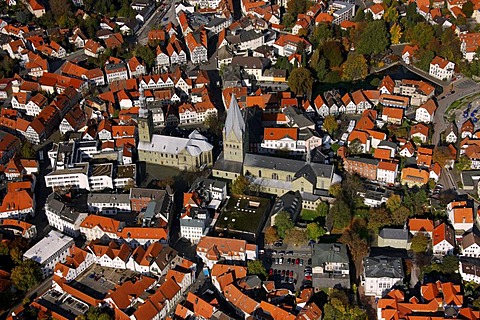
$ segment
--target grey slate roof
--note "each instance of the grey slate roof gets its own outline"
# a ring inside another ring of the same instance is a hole
[[[312,251],[312,267],[322,266],[326,263],[343,263],[348,264],[349,260],[346,247],[344,244],[332,243],[334,244],[321,243],[317,243],[319,244],[314,244]]]
[[[407,230],[403,229],[388,228],[384,228],[380,231],[379,235],[381,238],[386,239],[404,240],[408,240],[408,238],[409,234]]]
[[[225,122],[225,136],[227,137],[233,132],[239,141],[243,138],[245,131],[245,122],[241,111],[234,94],[232,94],[230,101],[230,105],[227,111],[227,116]]]
[[[480,178],[480,170],[467,170],[461,172],[461,178],[464,188],[467,187],[472,188],[475,186],[475,182],[479,180]]]
[[[180,226],[190,227],[203,228],[204,226],[205,221],[200,219],[180,219]]]
[[[90,193],[87,198],[87,202],[88,204],[97,203],[130,203],[130,199],[129,194],[123,194],[101,193]]]
[[[376,257],[368,257],[364,258],[364,272],[366,277],[377,278],[381,278],[385,277],[390,278],[404,278],[404,273],[402,259],[398,258],[393,258],[385,256],[378,256]]]
[[[383,141],[379,141],[381,142],[378,144],[379,149],[381,147],[387,147],[393,149],[397,149],[397,144],[393,142],[384,140]]]

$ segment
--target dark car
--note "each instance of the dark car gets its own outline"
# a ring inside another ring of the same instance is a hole
[[[291,262],[291,258],[288,258],[287,260],[287,264],[289,264],[290,266]]]
[[[284,276],[285,274],[285,270],[282,270],[281,272],[281,276]]]
[[[312,264],[312,260],[310,257],[307,262],[307,265],[311,265]]]
[[[293,270],[291,270],[289,275],[291,276],[289,277],[293,277],[294,273]]]

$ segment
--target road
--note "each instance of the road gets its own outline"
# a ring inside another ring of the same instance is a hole
[[[47,278],[41,283],[33,289],[26,293],[25,297],[29,297],[32,300],[40,296],[47,291],[52,287],[52,276],[51,276]],[[22,305],[23,301],[20,301],[17,305],[10,309],[9,313],[7,316],[12,314],[14,311],[19,309]]]
[[[463,78],[453,83],[453,90],[456,93],[450,94],[445,90],[437,99],[438,103],[438,107],[435,113],[434,120],[435,128],[432,143],[437,146],[440,142],[440,133],[446,129],[447,125],[444,116],[448,107],[455,101],[476,93],[480,91],[480,86],[472,80],[468,78]]]
[[[141,45],[146,45],[148,42],[148,33],[154,26],[159,24],[166,25],[170,21],[175,25],[177,25],[176,15],[175,11],[175,7],[176,1],[170,2],[172,0],[167,0],[162,3],[166,4],[166,7],[162,9],[160,5],[143,25],[135,34],[137,38],[137,43]],[[165,21],[163,20],[166,15],[168,19]]]

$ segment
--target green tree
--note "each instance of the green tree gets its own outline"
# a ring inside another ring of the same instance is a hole
[[[390,29],[390,35],[391,43],[394,44],[399,44],[402,36],[402,30],[400,25],[396,23],[392,25],[392,26]]]
[[[354,261],[357,262],[364,258],[368,253],[368,245],[367,240],[363,238],[359,233],[351,229],[346,229],[343,233],[339,240],[339,241],[347,246],[351,254]]]
[[[303,230],[296,228],[292,228],[287,230],[286,229],[285,242],[291,245],[298,246],[306,243],[308,239],[306,234]]]
[[[454,158],[452,153],[450,149],[446,146],[438,146],[434,148],[433,153],[433,162],[437,162],[441,167],[445,167],[448,161],[453,160]]]
[[[427,50],[419,50],[419,51],[415,65],[417,67],[427,72],[428,72],[430,64],[430,63],[433,59],[435,57],[435,53],[433,51]]]
[[[367,62],[363,55],[354,53],[348,55],[347,59],[343,65],[343,70],[342,79],[349,81],[363,79],[368,75],[368,67]]]
[[[342,188],[341,183],[335,183],[331,185],[329,189],[329,193],[335,197],[335,198],[339,198],[342,194]]]
[[[367,320],[367,315],[365,311],[361,309],[357,306],[353,306],[347,302],[344,302],[337,298],[330,298],[328,302],[324,305],[324,315],[323,320]]]
[[[275,219],[274,224],[277,229],[278,234],[281,238],[285,238],[287,230],[292,229],[294,228],[294,224],[288,212],[284,211],[280,211],[275,217]]]
[[[401,199],[400,195],[396,194],[392,194],[388,199],[386,202],[386,206],[388,210],[392,213],[399,209],[401,205]]]
[[[315,222],[314,222],[307,224],[306,230],[308,237],[308,239],[312,240],[316,240],[325,234],[325,229]]]
[[[330,68],[335,68],[340,66],[344,60],[342,49],[340,44],[336,41],[328,41],[323,44],[322,48],[322,52],[324,56],[327,60]]]
[[[380,229],[391,224],[390,214],[385,208],[381,207],[377,208],[371,208],[369,211],[368,228],[374,232],[374,233],[378,233],[379,229]]]
[[[424,253],[427,251],[430,240],[430,239],[421,232],[419,232],[415,234],[416,235],[412,238],[411,245],[411,249],[412,249],[414,253]]]
[[[383,18],[387,23],[395,23],[397,20],[398,22],[399,15],[397,10],[395,6],[390,6],[392,7],[387,8],[384,13]]]
[[[60,18],[61,16],[65,16],[69,14],[72,14],[72,2],[67,0],[49,0],[48,3],[49,1],[50,8],[53,14],[56,19]]]
[[[443,271],[446,273],[452,274],[458,271],[459,269],[459,261],[457,257],[452,255],[448,255],[444,257],[443,256],[442,267]]]
[[[15,15],[15,19],[22,24],[27,24],[32,18],[32,16],[28,11],[24,10],[16,10]]]
[[[361,141],[358,139],[354,139],[348,146],[349,153],[354,154],[352,155],[363,153],[363,149]]]
[[[10,251],[8,247],[5,242],[0,242],[0,256],[4,256],[9,255],[9,251]]]
[[[248,274],[252,275],[256,275],[262,280],[266,280],[268,275],[266,270],[264,266],[260,260],[251,260],[247,262],[247,268]]]
[[[331,135],[338,130],[339,125],[334,115],[329,115],[325,117],[323,124],[323,128]]]
[[[455,168],[460,171],[469,170],[471,167],[472,161],[465,155],[461,155],[458,160],[455,164]]]
[[[9,253],[11,258],[14,262],[17,265],[22,263],[23,255],[22,251],[17,247],[16,246],[12,248],[11,249]]]
[[[28,142],[24,142],[21,147],[20,154],[22,158],[31,159],[35,159],[36,155],[36,153],[34,149],[33,148],[32,144]]]
[[[413,190],[405,192],[403,203],[410,211],[413,215],[422,215],[425,211],[425,209],[428,205],[428,197],[425,191],[426,190],[421,189],[419,190]]]
[[[267,244],[271,244],[274,243],[280,239],[277,230],[274,226],[270,226],[265,229],[264,237]]]
[[[462,7],[462,11],[466,16],[467,18],[471,18],[472,15],[474,11],[474,6],[472,2],[473,1],[467,1]]]
[[[146,64],[148,68],[152,68],[154,65],[155,60],[156,56],[153,49],[148,46],[144,46],[140,45],[134,51],[134,56],[140,57]]]
[[[316,211],[320,217],[326,217],[328,215],[329,207],[328,203],[324,202],[322,202],[317,206]]]
[[[231,192],[234,194],[240,195],[245,193],[250,187],[250,182],[246,176],[240,175],[232,182],[231,188]]]
[[[42,279],[42,271],[37,263],[29,259],[24,261],[20,264],[13,268],[11,274],[11,280],[14,286],[18,289],[22,291],[27,291],[37,285]]]
[[[284,16],[283,17],[283,24],[288,28],[292,27],[297,18],[298,14],[301,13],[305,13],[307,9],[309,4],[307,0],[290,0],[287,4],[287,10]]]
[[[363,9],[359,8],[357,11],[355,16],[354,19],[355,22],[360,22],[364,20],[365,20],[365,14]]]
[[[293,70],[288,78],[288,83],[290,88],[297,96],[306,95],[310,94],[312,92],[313,82],[313,78],[310,71],[306,68],[300,67]]]
[[[324,23],[319,23],[314,29],[312,34],[309,39],[313,46],[315,47],[322,46],[325,41],[332,40],[334,37],[333,32],[328,24]]]
[[[350,206],[342,199],[336,199],[329,211],[326,221],[326,225],[329,230],[335,229],[338,230],[342,230],[350,224],[352,218]]]
[[[367,26],[361,35],[360,40],[356,49],[358,53],[367,55],[383,53],[389,45],[388,33],[385,24],[384,20],[377,20],[368,24]]]
[[[315,49],[313,53],[310,61],[310,65],[316,72],[317,79],[320,81],[323,81],[325,77],[328,72],[327,65],[327,60],[321,54],[319,49]]]
[[[421,22],[416,24],[415,24],[413,28],[408,29],[406,35],[406,39],[414,44],[415,44],[422,48],[425,48],[426,46],[433,37],[434,39],[434,31],[433,27],[429,24],[425,22]]]
[[[13,76],[13,75],[16,71],[18,66],[18,62],[14,59],[10,58],[7,54],[0,63],[0,77],[6,78],[9,77]]]

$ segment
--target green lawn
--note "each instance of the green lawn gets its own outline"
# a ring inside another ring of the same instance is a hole
[[[300,217],[301,215],[301,219],[308,221],[313,221],[317,219],[320,215],[314,210],[304,209],[301,212]]]

